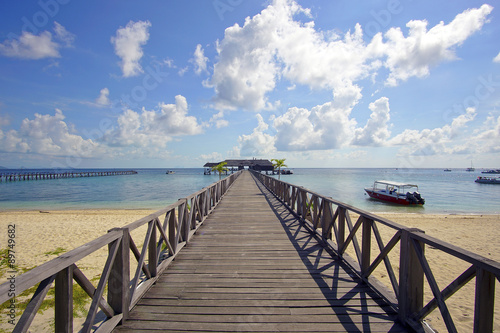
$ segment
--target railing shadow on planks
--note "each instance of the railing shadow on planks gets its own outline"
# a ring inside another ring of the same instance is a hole
[[[269,176],[254,172],[255,176],[283,203],[315,232],[316,236],[338,256],[351,266],[359,277],[389,302],[397,312],[400,321],[417,331],[422,331],[426,326],[421,324],[428,315],[438,308],[448,332],[458,332],[446,302],[450,297],[475,277],[475,283],[473,327],[474,332],[493,332],[495,289],[496,280],[500,280],[500,263],[457,247],[427,235],[421,230],[406,227],[370,213],[316,193],[299,186],[284,182]],[[426,256],[425,249],[426,245],[437,251],[442,251],[466,263],[468,268],[460,274],[444,289],[440,290]],[[392,291],[371,275],[383,261],[385,268],[385,272],[389,277]],[[399,242],[399,278],[394,272],[389,255],[395,248]],[[392,238],[384,245],[378,226],[389,227],[394,233]],[[424,306],[424,284],[426,280],[433,296]],[[376,241],[379,252],[376,257],[372,258],[372,240]],[[354,225],[349,214],[359,216]],[[354,259],[347,254],[349,248],[353,254]]]
[[[73,279],[77,282],[92,300],[81,332],[109,332],[121,321],[126,319],[130,310],[167,267],[185,245],[215,207],[232,184],[241,173],[241,171],[225,178],[167,207],[124,227],[110,230],[107,234],[68,252],[15,278],[15,295],[19,294],[34,286],[38,286],[29,303],[17,322],[13,332],[27,332],[45,297],[54,282],[55,296],[54,318],[55,322],[55,332],[73,332]],[[108,255],[97,286],[93,285],[76,264],[81,259],[92,254],[108,245]],[[12,289],[10,281],[0,285],[0,305],[13,299],[8,289]],[[143,246],[139,251],[131,233],[146,224]],[[137,260],[137,268],[131,277],[131,255]],[[105,316],[97,316],[99,308]],[[106,299],[102,297],[107,293]]]

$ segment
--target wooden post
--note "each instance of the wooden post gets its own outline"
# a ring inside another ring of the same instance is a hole
[[[172,247],[173,253],[169,254],[172,255],[177,252],[177,242],[176,231],[177,227],[176,226],[176,222],[175,209],[170,210],[172,211],[167,212],[168,220],[168,222],[166,218],[165,223],[167,224],[168,232],[168,239]]]
[[[151,272],[151,277],[155,277],[157,274],[157,266],[158,258],[156,249],[157,247],[157,229],[155,219],[149,222],[152,224],[152,230],[150,239],[148,245],[148,267],[150,274]]]
[[[346,215],[346,209],[342,207],[339,206],[338,209],[338,232],[337,236],[338,248],[339,250],[343,248],[345,243],[345,229],[346,223],[345,219]],[[339,253],[339,257],[343,255],[343,253]]]
[[[401,322],[405,324],[407,320],[412,313],[420,311],[423,307],[424,291],[424,272],[414,248],[412,244],[411,235],[412,232],[424,232],[417,229],[403,229],[401,234],[400,247],[400,267],[399,290],[399,297],[398,301],[399,305],[399,311],[398,315]],[[423,257],[425,252],[424,242],[419,242],[422,252]]]
[[[299,216],[302,216],[303,213],[302,208],[302,191],[300,187],[297,187],[296,198],[296,211]]]
[[[476,275],[475,307],[474,314],[474,333],[487,332],[493,332],[494,312],[495,286],[495,275],[481,268],[477,268]]]
[[[201,220],[203,220],[203,218],[206,214],[206,191],[200,193],[198,200],[199,205],[201,214],[200,219]]]
[[[331,203],[324,199],[323,200],[323,210],[322,212],[320,222],[321,220],[322,235],[323,241],[327,241],[332,239],[332,224],[333,220],[332,207]]]
[[[204,209],[204,216],[208,215],[208,213],[211,209],[210,200],[211,200],[210,189],[208,188],[204,191],[203,195]]]
[[[56,275],[55,282],[55,332],[73,332],[73,265],[72,265],[62,270]]]
[[[191,197],[190,202],[189,217],[188,221],[189,229],[191,230],[195,229],[196,225],[197,216],[199,209],[198,211],[199,203],[198,205],[199,196],[196,196],[192,198]],[[200,216],[200,220],[201,222],[201,218]]]
[[[292,188],[291,201],[290,208],[291,208],[293,212],[293,210],[297,210],[298,213],[297,200],[297,190],[298,190],[296,186],[293,186]]]
[[[216,190],[215,203],[218,203],[220,199],[221,193],[221,182],[219,182],[221,181],[217,182],[215,186]]]
[[[227,178],[226,178],[222,180],[221,183],[221,198],[222,196],[225,192],[226,190]],[[226,173],[227,175],[227,170]]]
[[[284,186],[284,202],[289,206],[291,205],[290,190],[290,188],[288,184]]]
[[[316,228],[317,228],[319,221],[318,219],[319,203],[318,197],[316,195],[312,195],[310,201],[310,205],[307,207],[308,213],[311,217],[311,221],[315,229]],[[312,208],[312,212],[311,210]]]
[[[179,214],[179,222],[181,229],[181,234],[182,240],[187,242],[189,237],[189,230],[190,232],[189,225],[189,217],[187,203],[187,199],[183,198],[184,203],[183,203],[179,206],[179,210],[182,211],[182,215],[180,211]]]
[[[362,239],[361,262],[361,271],[363,277],[370,267],[371,259],[371,238],[372,226],[373,220],[363,217],[362,228]]]
[[[121,242],[118,248],[118,252],[112,265],[108,281],[108,288],[107,299],[108,303],[116,314],[121,313],[123,316],[121,321],[122,323],[129,317],[130,293],[129,287],[130,279],[130,267],[129,254],[130,240],[129,229],[125,228],[121,229],[117,229],[123,231]],[[111,243],[108,248],[111,249]],[[117,230],[116,228],[109,231]]]
[[[307,193],[303,187],[300,187],[299,193],[300,201],[300,211],[299,215],[305,220],[307,213]]]

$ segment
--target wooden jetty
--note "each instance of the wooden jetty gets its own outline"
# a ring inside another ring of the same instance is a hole
[[[81,332],[147,332],[152,331],[245,332],[382,332],[431,331],[422,321],[432,311],[440,311],[449,332],[458,332],[446,303],[449,297],[471,281],[475,281],[474,305],[474,332],[493,332],[495,285],[500,276],[500,264],[426,235],[422,231],[411,229],[300,187],[254,172],[240,171],[127,226],[111,230],[107,234],[15,278],[16,295],[33,286],[38,286],[27,308],[16,322],[15,332],[26,332],[51,285],[55,284],[55,332],[73,332],[73,279],[85,290],[92,300]],[[426,245],[460,259],[470,267],[443,289],[439,288],[427,261]],[[78,266],[77,261],[106,246],[109,253],[97,286],[93,285]],[[372,277],[372,273],[380,267],[390,278],[390,289]],[[0,304],[13,299],[8,294],[11,283],[0,285]],[[394,236],[387,242],[382,241],[379,230],[384,227],[394,231]],[[424,304],[424,285],[431,289],[434,298]],[[389,254],[398,256],[399,270],[394,269]]]
[[[124,324],[116,328],[114,332],[161,331],[264,332],[292,331],[311,332],[345,332],[352,331],[391,332],[407,332],[403,326],[396,323],[397,313],[388,306],[360,280],[353,278],[353,272],[339,260],[332,258],[295,216],[261,185],[255,183],[248,171],[240,176],[213,213],[207,218],[203,227],[154,285],[139,301]]]
[[[75,172],[71,171],[61,172],[6,172],[0,173],[0,182],[16,181],[37,180],[56,179],[69,178],[92,177],[105,176],[128,175],[137,174],[137,171],[131,170],[111,170],[107,171],[103,170],[104,171],[83,171]]]

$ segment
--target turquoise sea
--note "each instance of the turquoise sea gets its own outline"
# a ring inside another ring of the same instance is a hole
[[[324,169],[299,168],[294,170],[294,175],[282,175],[281,179],[287,182],[302,186],[318,193],[371,212],[399,212],[453,214],[500,214],[500,185],[478,184],[473,181],[481,174],[479,168],[474,172],[467,172],[463,169],[454,169],[450,172],[445,172],[441,169],[386,169],[382,168]],[[0,210],[45,210],[68,209],[160,209],[218,180],[218,175],[204,175],[202,168],[173,169],[175,174],[166,174],[167,169],[134,169],[139,173],[131,175],[6,182],[0,183]],[[418,184],[420,192],[427,202],[423,207],[406,207],[379,202],[369,198],[364,192],[364,188],[372,185],[374,181],[383,179]],[[54,171],[52,170],[24,170],[1,170],[0,172],[19,172]],[[87,169],[70,171],[94,171]],[[104,170],[120,170],[118,169],[100,169]],[[56,170],[61,173],[66,170]]]

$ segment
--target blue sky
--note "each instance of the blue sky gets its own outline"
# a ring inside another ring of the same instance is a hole
[[[0,5],[0,164],[5,167],[201,167],[205,162],[234,158],[285,158],[289,167],[468,167],[472,160],[475,167],[500,168],[500,18],[495,4],[476,1],[414,1],[408,0],[364,1],[237,0],[185,1],[109,1],[41,0],[37,1],[4,1]]]

